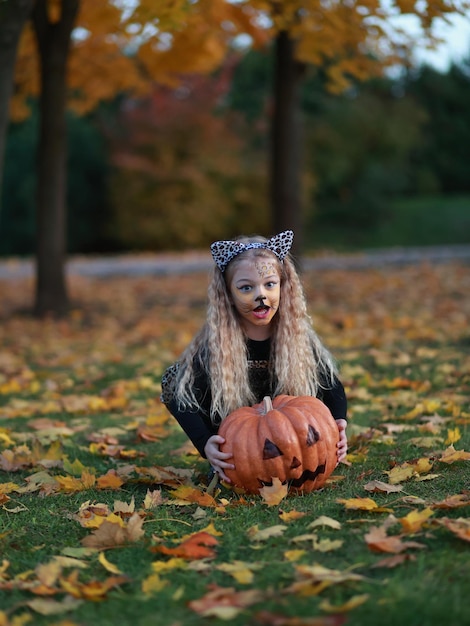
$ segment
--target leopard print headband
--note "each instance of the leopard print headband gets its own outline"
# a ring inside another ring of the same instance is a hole
[[[266,249],[274,253],[278,258],[282,262],[289,252],[292,245],[294,234],[292,230],[286,230],[272,237],[265,242],[242,243],[238,241],[218,241],[211,244],[211,252],[214,260],[219,270],[223,273],[231,260],[239,254],[247,250],[254,249]]]

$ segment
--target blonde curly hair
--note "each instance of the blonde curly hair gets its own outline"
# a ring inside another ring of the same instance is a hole
[[[229,295],[230,278],[241,259],[268,259],[277,267],[280,278],[280,306],[272,321],[270,369],[270,375],[275,387],[274,395],[284,394],[296,396],[303,395],[316,396],[321,386],[333,384],[336,371],[334,360],[313,329],[311,319],[308,314],[305,294],[293,261],[289,254],[282,263],[273,252],[263,248],[245,250],[232,260],[224,273],[214,266],[208,289],[208,302],[206,322],[181,356],[175,381],[174,394],[181,408],[200,409],[194,392],[196,368],[202,368],[207,374],[210,385],[212,400],[210,417],[215,424],[239,407],[253,405],[257,400],[250,388],[247,343],[247,339]],[[238,237],[242,243],[265,242],[265,237]]]

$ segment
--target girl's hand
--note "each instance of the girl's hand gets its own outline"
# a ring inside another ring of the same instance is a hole
[[[231,484],[231,480],[224,474],[224,469],[235,469],[235,465],[225,462],[233,456],[231,453],[225,453],[221,452],[219,446],[223,443],[225,443],[225,439],[218,435],[213,435],[208,440],[205,446],[204,451],[207,458],[213,468],[218,474],[222,480]]]
[[[339,430],[339,441],[337,444],[337,451],[338,463],[346,459],[348,447],[347,437],[346,433],[347,421],[342,419],[335,420]]]

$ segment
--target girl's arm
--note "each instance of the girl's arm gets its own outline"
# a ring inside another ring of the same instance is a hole
[[[177,401],[173,398],[166,405],[167,409],[176,419],[185,433],[202,456],[206,459],[205,447],[208,440],[216,433],[216,429],[211,429],[204,418],[203,413],[192,410],[179,410]]]
[[[348,446],[346,430],[347,424],[347,400],[344,388],[340,380],[335,376],[334,384],[331,388],[323,390],[319,397],[330,410],[336,421],[339,431],[339,441],[337,445],[337,451],[338,463],[345,460],[347,454]]]

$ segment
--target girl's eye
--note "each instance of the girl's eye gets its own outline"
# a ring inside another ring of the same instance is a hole
[[[239,290],[243,292],[247,292],[251,290],[251,286],[247,285],[246,285],[239,287]]]
[[[266,284],[266,287],[271,288],[275,287],[277,284],[277,282],[275,281],[271,281]]]

